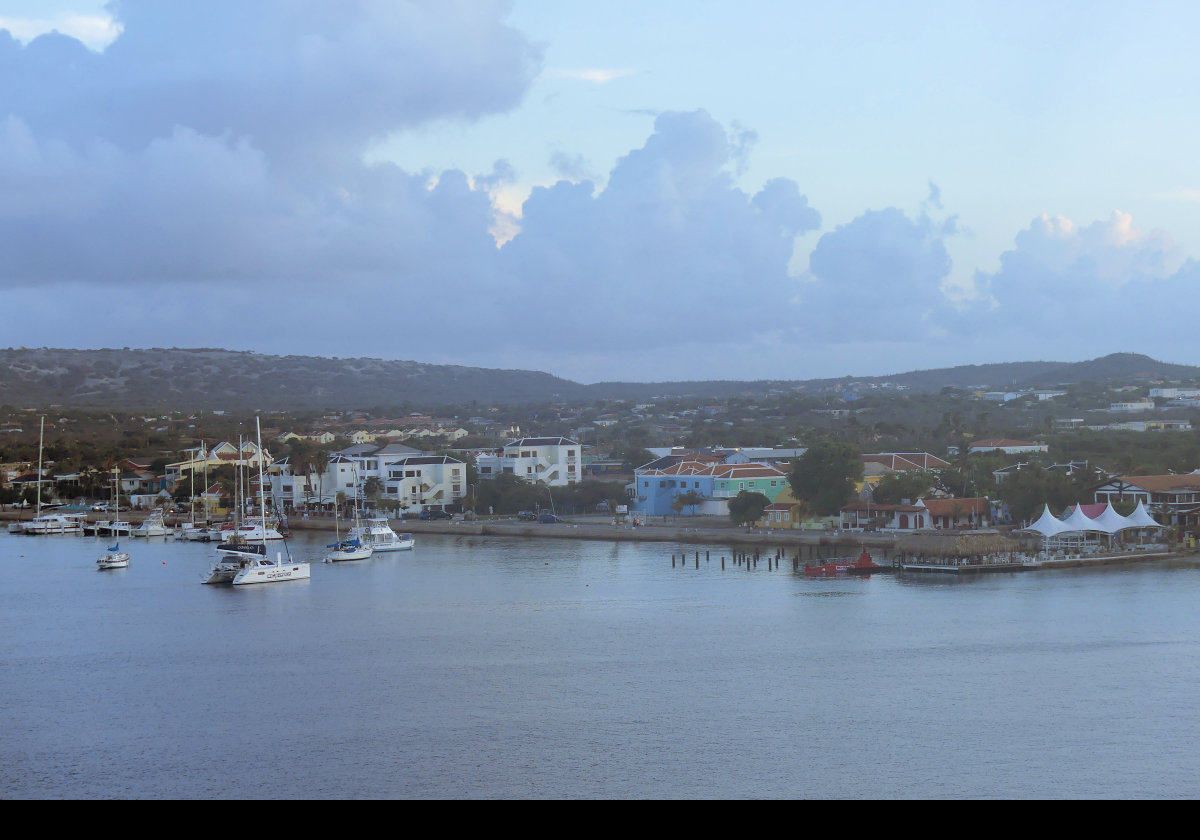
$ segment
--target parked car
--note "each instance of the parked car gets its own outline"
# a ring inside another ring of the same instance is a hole
[[[418,517],[422,520],[432,520],[451,519],[453,518],[453,514],[441,509],[422,510]]]
[[[548,513],[543,513],[538,518],[538,522],[545,524],[561,523],[563,520],[555,515]]]
[[[536,513],[532,511],[520,511],[517,515],[518,520],[523,521],[528,521],[530,522],[537,521],[538,517]]]

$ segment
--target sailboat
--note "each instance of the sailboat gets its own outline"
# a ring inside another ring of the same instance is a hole
[[[243,535],[236,531],[229,541],[218,545],[218,555],[217,560],[204,584],[217,584],[248,585],[310,578],[310,566],[307,562],[284,561],[283,552],[277,552],[275,561],[266,557],[266,543],[248,543]],[[259,496],[260,510],[265,513],[265,500],[263,487],[260,420],[256,418],[259,446]],[[239,516],[242,505],[239,498],[238,504]]]
[[[346,540],[341,540],[337,512],[337,507],[335,503],[335,543],[327,546],[330,550],[325,557],[325,562],[341,562],[367,559],[372,556],[374,550],[372,546],[361,539],[362,530],[359,518],[357,491],[357,477],[354,482],[355,488],[354,504],[355,528]]]
[[[108,547],[107,552],[96,560],[99,570],[129,567],[130,553],[121,551],[119,537],[114,546]],[[113,508],[117,518],[110,523],[114,534],[119,535],[120,531],[119,474],[119,468],[114,470]]]
[[[37,493],[35,518],[21,525],[21,532],[30,535],[81,533],[86,514],[42,513],[42,501],[41,494],[43,471],[44,415],[41,419],[39,434],[39,456],[37,478]]]
[[[177,541],[208,541],[210,537],[207,526],[198,526],[196,522],[195,508],[196,502],[194,477],[195,477],[194,464],[189,471],[189,509],[190,513],[188,522],[184,522],[177,526],[174,536]]]

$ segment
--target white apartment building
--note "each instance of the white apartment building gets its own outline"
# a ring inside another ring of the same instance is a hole
[[[297,473],[287,458],[277,461],[270,470],[272,498],[279,504],[292,507],[313,506],[328,506],[336,502],[340,492],[346,500],[365,499],[364,484],[372,477],[380,479],[384,486],[383,498],[395,500],[407,512],[418,513],[426,507],[444,507],[460,501],[467,493],[465,463],[446,456],[427,455],[409,447],[390,445],[385,447],[355,446],[331,455],[324,471],[307,474]]]
[[[357,465],[352,459],[334,453],[329,459],[323,472],[296,471],[288,458],[278,460],[268,469],[271,497],[274,503],[283,507],[328,506],[336,503],[339,491],[348,499],[354,498],[358,482]]]
[[[457,503],[467,495],[466,464],[448,456],[432,455],[411,456],[388,464],[383,480],[385,498],[397,500],[402,511],[419,513],[426,508],[442,508]]]
[[[564,437],[527,437],[508,443],[500,454],[478,456],[476,460],[480,480],[490,480],[502,474],[514,474],[532,483],[541,483],[553,486],[563,486],[579,482],[582,474],[582,447],[580,443]]]
[[[1127,401],[1110,403],[1109,412],[1141,412],[1154,411],[1156,407],[1155,403],[1151,400],[1137,400],[1133,401]]]

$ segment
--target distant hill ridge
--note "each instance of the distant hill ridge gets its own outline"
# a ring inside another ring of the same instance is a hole
[[[1140,354],[1119,353],[1084,362],[1025,362],[961,366],[880,376],[806,380],[706,381],[640,383],[607,382],[585,385],[542,372],[494,369],[381,359],[280,356],[219,349],[103,349],[91,350],[0,348],[0,404],[22,407],[61,405],[83,408],[281,410],[372,407],[417,404],[522,403],[622,398],[639,400],[660,396],[724,397],[803,389],[814,392],[833,386],[893,384],[921,393],[949,387],[993,390],[1048,387],[1079,382],[1129,382],[1141,379],[1188,380],[1200,376],[1200,367],[1160,362]]]

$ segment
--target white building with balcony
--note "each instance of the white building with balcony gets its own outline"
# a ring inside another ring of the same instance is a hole
[[[383,480],[385,498],[397,500],[402,511],[413,513],[418,513],[427,508],[443,508],[458,503],[467,495],[466,464],[451,457],[438,455],[422,455],[410,457],[388,464]]]
[[[480,480],[489,480],[506,473],[516,475],[531,483],[540,483],[552,486],[563,486],[579,482],[582,474],[581,458],[582,448],[580,443],[564,437],[527,437],[508,443],[500,454],[482,455],[475,459]]]

